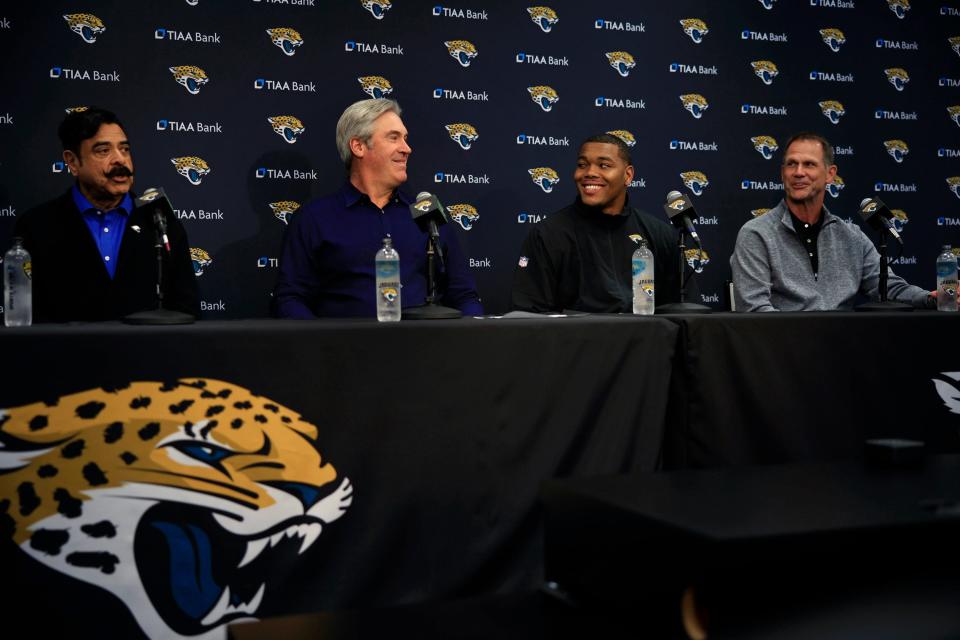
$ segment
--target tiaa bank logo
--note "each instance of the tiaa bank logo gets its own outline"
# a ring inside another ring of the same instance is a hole
[[[951,120],[960,127],[960,105],[947,106],[947,111]]]
[[[449,136],[455,142],[464,150],[469,150],[474,142],[478,139],[478,132],[472,125],[465,123],[454,123],[445,126]]]
[[[840,48],[846,41],[844,33],[840,30],[836,28],[823,28],[819,32],[823,41],[830,49],[832,51],[836,53],[840,51]]]
[[[687,171],[679,174],[684,184],[694,195],[698,196],[702,195],[709,182],[706,175],[699,171]]]
[[[393,92],[393,88],[390,82],[385,78],[381,76],[365,76],[357,78],[361,86],[362,90],[373,98],[378,99],[384,98]]]
[[[392,8],[392,4],[391,0],[360,0],[361,6],[371,14],[375,18],[378,20],[382,20],[387,11]]]
[[[286,225],[289,224],[290,216],[300,208],[300,203],[293,201],[280,201],[278,202],[268,203],[275,217]]]
[[[285,140],[287,143],[292,144],[297,142],[298,138],[305,130],[303,123],[297,118],[293,116],[275,116],[267,118],[274,132]]]
[[[636,140],[634,135],[630,131],[626,130],[612,130],[605,132],[609,135],[611,135],[620,139],[629,147],[634,147],[636,144]]]
[[[191,247],[189,251],[193,269],[195,276],[199,277],[204,274],[205,269],[211,265],[213,261],[209,253],[204,249],[196,247]]]
[[[686,94],[679,96],[683,106],[695,119],[700,119],[704,112],[708,109],[709,105],[706,99],[701,94]]]
[[[897,163],[901,163],[909,151],[908,145],[902,140],[894,139],[892,140],[887,140],[883,142],[887,152]]]
[[[891,212],[891,222],[894,228],[898,232],[902,232],[904,227],[909,221],[908,216],[904,210],[900,209],[893,209]]]
[[[551,193],[554,187],[559,181],[559,175],[554,169],[547,167],[539,167],[528,169],[528,173],[530,174],[532,181],[546,193]]]
[[[955,52],[958,55],[960,55],[960,36],[949,37],[948,42],[951,46],[951,50]]]
[[[74,14],[65,14],[63,17],[67,23],[70,30],[79,35],[86,43],[90,44],[95,43],[98,36],[105,32],[106,28],[104,24],[97,16],[86,13],[76,13]]]
[[[845,108],[841,102],[834,100],[825,100],[818,103],[824,116],[833,124],[838,124],[841,118],[845,113]]]
[[[762,135],[751,137],[751,141],[756,151],[762,155],[765,160],[770,160],[779,147],[777,141],[771,136]]]
[[[478,52],[475,46],[467,40],[452,40],[444,42],[449,55],[453,58],[463,67],[469,67],[471,63],[477,56]]]
[[[883,70],[887,78],[887,79],[894,87],[898,91],[902,91],[910,79],[907,71],[901,68],[891,68]]]
[[[173,74],[175,82],[181,85],[191,94],[195,95],[199,93],[201,87],[210,81],[203,69],[195,66],[175,66],[168,69]]]
[[[191,156],[172,158],[171,161],[174,165],[177,173],[187,179],[192,185],[197,186],[201,184],[203,177],[209,174],[211,170],[208,164],[202,158]]]
[[[448,206],[447,210],[451,217],[466,231],[470,231],[479,218],[479,214],[474,206],[466,203],[459,203]]]
[[[527,87],[527,89],[533,102],[537,104],[544,112],[550,112],[554,105],[560,99],[557,93],[552,87],[542,85]]]
[[[304,44],[304,42],[300,34],[296,30],[289,28],[272,28],[266,30],[271,42],[276,46],[282,50],[285,55],[292,56],[296,53],[296,49]]]
[[[685,249],[684,256],[687,263],[696,273],[702,273],[704,268],[710,261],[708,253],[701,249],[694,248],[692,249]]]
[[[543,32],[548,33],[552,30],[553,26],[559,21],[558,15],[552,8],[544,6],[535,6],[533,7],[528,7],[527,10],[533,23],[540,27]]]
[[[680,20],[680,23],[684,33],[689,36],[694,43],[699,44],[702,42],[704,36],[708,34],[709,30],[707,24],[702,20],[698,18],[688,18]]]
[[[960,176],[954,176],[946,179],[947,184],[950,191],[960,199]]]
[[[839,175],[835,175],[833,181],[833,182],[827,184],[825,188],[828,194],[835,198],[839,197],[840,193],[845,187],[845,182]]]
[[[780,73],[775,63],[768,60],[759,60],[750,63],[755,75],[766,85],[771,85],[774,78]]]
[[[605,53],[609,65],[622,77],[627,77],[636,64],[634,57],[629,53],[625,51],[614,51]]]
[[[888,6],[893,13],[900,19],[905,18],[906,14],[911,8],[909,0],[887,0]]]

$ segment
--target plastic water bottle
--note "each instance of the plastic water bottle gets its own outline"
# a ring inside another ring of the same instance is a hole
[[[944,245],[941,253],[938,257],[936,266],[937,274],[937,307],[938,311],[956,312],[958,308],[957,299],[958,273],[958,263],[950,245]]]
[[[3,262],[4,284],[4,325],[9,326],[30,326],[32,322],[32,302],[31,259],[30,255],[23,246],[21,238],[17,237],[14,241],[14,245],[6,252]]]
[[[644,240],[640,240],[640,245],[633,254],[632,263],[633,314],[650,315],[654,314],[655,302],[654,257]]]
[[[397,321],[401,320],[401,292],[399,254],[392,246],[392,239],[388,236],[383,239],[383,247],[377,252],[375,262],[377,313],[377,319],[382,322]]]

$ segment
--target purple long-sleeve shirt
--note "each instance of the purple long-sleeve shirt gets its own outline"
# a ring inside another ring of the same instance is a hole
[[[424,304],[427,294],[426,233],[421,231],[413,220],[409,210],[412,200],[398,189],[382,210],[347,181],[340,190],[331,195],[309,202],[293,216],[284,241],[275,293],[276,312],[279,317],[300,318],[329,317],[376,317],[374,260],[384,238],[389,234],[400,257],[401,305],[405,308]],[[439,277],[444,305],[460,309],[466,315],[479,315],[483,312],[473,277],[469,270],[452,225],[445,225],[440,230],[447,272]]]

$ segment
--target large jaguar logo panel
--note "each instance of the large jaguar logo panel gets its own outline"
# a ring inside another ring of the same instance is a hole
[[[559,181],[559,175],[553,168],[546,167],[532,168],[527,170],[530,175],[533,182],[539,186],[545,193],[551,193],[554,187]]]
[[[543,32],[548,33],[552,30],[552,28],[559,20],[557,13],[552,8],[544,6],[535,6],[526,8],[531,19],[536,25],[540,27]]]
[[[844,33],[840,30],[835,28],[823,28],[819,32],[824,43],[835,53],[839,52],[840,48],[846,41]]]
[[[74,14],[66,14],[62,17],[66,20],[70,30],[78,34],[86,43],[90,44],[95,43],[98,36],[105,32],[106,28],[104,24],[97,16],[86,13],[76,13]]]
[[[390,82],[385,78],[381,76],[365,76],[357,78],[361,86],[362,90],[372,98],[377,99],[381,99],[392,93],[393,88]]]
[[[544,85],[526,87],[529,93],[533,102],[537,104],[544,112],[550,112],[554,105],[559,99],[557,92],[551,87]]]
[[[752,137],[751,140],[756,151],[762,155],[764,159],[769,160],[773,158],[774,154],[779,147],[777,141],[771,136],[762,135]]]
[[[706,23],[702,20],[698,18],[689,18],[680,20],[680,23],[685,34],[688,35],[695,44],[700,44],[703,38],[709,31]]]
[[[909,75],[905,69],[901,68],[891,68],[883,70],[888,80],[894,87],[898,91],[902,91],[910,80]]]
[[[201,87],[210,81],[204,70],[198,67],[186,65],[187,66],[177,66],[168,68],[174,76],[174,80],[185,88],[190,93],[194,95],[198,94]]]
[[[211,169],[207,162],[198,157],[192,156],[184,156],[170,159],[177,172],[188,180],[192,185],[197,186],[201,184],[203,177],[210,173]]]
[[[636,62],[633,56],[629,53],[625,51],[615,51],[605,53],[609,65],[622,77],[627,77],[632,69],[636,66]]]
[[[683,107],[696,119],[700,119],[709,106],[709,105],[705,98],[699,94],[685,94],[680,96]]]
[[[903,160],[909,152],[909,147],[903,140],[897,139],[884,141],[883,143],[889,155],[898,163],[902,163]]]
[[[297,118],[293,116],[274,116],[267,119],[272,127],[273,131],[283,138],[285,142],[292,144],[297,142],[298,138],[305,130],[303,123]]]
[[[462,67],[469,67],[471,63],[477,56],[478,52],[475,46],[467,40],[452,40],[444,42],[450,56],[454,58]]]
[[[834,100],[825,100],[818,103],[824,116],[833,124],[838,124],[841,118],[845,113],[844,105],[838,101]]]
[[[699,171],[687,171],[681,173],[680,176],[684,184],[694,195],[699,196],[703,193],[705,188],[709,185],[709,182],[706,175]]]
[[[226,623],[254,617],[271,591],[268,569],[278,561],[296,561],[352,503],[352,486],[317,450],[318,428],[289,408],[229,382],[193,378],[170,383],[142,381],[108,389],[92,389],[41,402],[0,410],[0,502],[13,542],[32,559],[71,578],[108,592],[122,601],[149,638],[223,638]]]
[[[778,67],[772,61],[766,60],[758,60],[750,63],[755,75],[766,85],[771,85],[774,79],[779,73]]]
[[[450,205],[447,209],[453,220],[457,222],[465,231],[471,230],[480,217],[475,207],[472,205],[464,203]]]
[[[469,150],[474,142],[478,139],[478,132],[471,124],[465,123],[446,124],[445,127],[451,139],[459,145],[464,150]]]
[[[304,42],[300,34],[296,30],[289,28],[273,28],[265,30],[274,45],[281,49],[284,54],[288,56],[292,56],[296,53],[296,49],[304,44]]]

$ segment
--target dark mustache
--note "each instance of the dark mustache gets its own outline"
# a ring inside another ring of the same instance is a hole
[[[110,170],[106,175],[111,178],[116,177],[129,177],[134,175],[132,171],[128,168],[124,166],[117,166]]]

